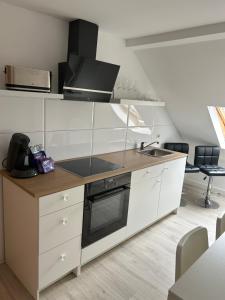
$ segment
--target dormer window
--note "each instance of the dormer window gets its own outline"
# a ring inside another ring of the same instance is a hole
[[[208,108],[211,119],[217,136],[219,143],[221,148],[225,149],[225,107],[213,106],[209,106]]]

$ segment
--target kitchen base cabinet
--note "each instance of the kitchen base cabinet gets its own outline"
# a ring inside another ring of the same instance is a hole
[[[40,197],[36,193],[36,197],[31,195],[27,190],[21,188],[22,183],[13,182],[10,177],[3,176],[4,227],[5,243],[5,261],[24,286],[35,299],[39,299],[39,292],[68,273],[73,272],[79,276],[81,266],[124,241],[168,214],[176,211],[180,204],[186,158],[182,156],[167,162],[157,161],[150,167],[132,171],[127,225],[109,235],[86,247],[81,249],[84,196],[84,185],[64,190],[54,193],[47,193]]]
[[[186,160],[186,158],[183,158],[168,162],[164,164],[163,172],[161,178],[161,185],[159,201],[158,210],[158,218],[161,218],[166,215],[178,208],[180,205],[184,176]]]
[[[45,253],[40,255],[39,260],[39,289],[41,290],[48,286],[66,274],[74,269],[74,266],[80,266],[80,253],[81,237],[77,237]]]
[[[6,263],[33,297],[35,299],[39,299],[39,292],[71,271],[79,274],[81,262],[81,244],[82,224],[84,193],[84,186],[80,186],[69,190],[36,199],[6,178],[3,178],[4,223],[5,243],[5,259]],[[57,227],[58,234],[54,233]]]
[[[132,172],[131,183],[127,229],[127,237],[131,236],[149,226],[156,221],[169,214],[172,212],[177,212],[177,208],[180,206],[180,202],[182,190],[186,160],[186,157],[168,162],[152,167]]]
[[[159,176],[154,178],[146,178],[140,182],[135,184],[131,185],[129,205],[128,219],[127,228],[127,236],[130,236],[141,230],[156,221],[157,217],[158,206],[160,190],[160,184],[161,180]]]

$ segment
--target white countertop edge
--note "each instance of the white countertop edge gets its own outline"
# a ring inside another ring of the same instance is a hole
[[[53,99],[63,99],[63,94],[46,93],[36,92],[17,91],[6,90],[0,90],[0,98],[1,96],[6,97],[25,97],[36,98]]]

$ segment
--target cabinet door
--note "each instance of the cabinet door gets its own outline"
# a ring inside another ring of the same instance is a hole
[[[158,205],[160,190],[160,177],[146,179],[136,184],[131,185],[129,204],[128,220],[127,225],[127,236],[130,236],[141,230],[149,225],[154,222],[157,218],[157,213]]]
[[[183,158],[168,162],[164,164],[164,168],[162,173],[162,177],[160,195],[158,211],[158,218],[160,218],[167,214],[171,212],[180,206],[180,202],[183,184],[184,175],[185,169],[186,158]]]

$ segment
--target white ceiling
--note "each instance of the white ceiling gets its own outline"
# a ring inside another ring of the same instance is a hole
[[[68,19],[72,19],[81,18],[99,24],[101,29],[112,32],[125,38],[129,38],[181,29],[186,28],[225,21],[225,0],[109,0],[22,0],[4,0],[2,1],[33,10]]]

